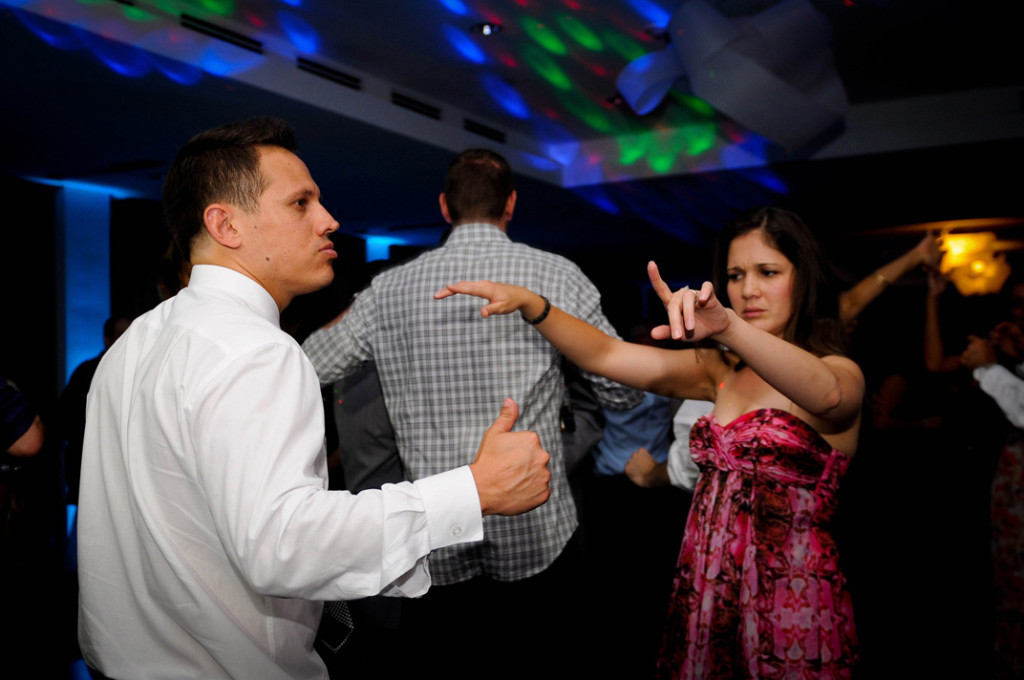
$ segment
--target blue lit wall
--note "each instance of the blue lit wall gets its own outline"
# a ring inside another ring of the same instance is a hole
[[[80,363],[99,354],[103,349],[102,325],[110,315],[110,257],[109,252],[110,196],[107,192],[64,186],[58,204],[58,232],[62,237],[62,248],[64,279],[63,298],[65,337],[64,376],[66,381]]]

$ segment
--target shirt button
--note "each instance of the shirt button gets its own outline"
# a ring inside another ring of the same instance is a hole
[[[464,532],[463,526],[458,525],[454,525],[451,530],[452,536],[457,538],[462,536]]]

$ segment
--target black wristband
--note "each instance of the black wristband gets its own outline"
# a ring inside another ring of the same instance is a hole
[[[528,324],[533,325],[537,325],[546,319],[550,312],[551,308],[551,303],[545,296],[541,295],[540,297],[544,302],[544,308],[541,314],[535,318],[529,319],[523,316],[523,320]]]

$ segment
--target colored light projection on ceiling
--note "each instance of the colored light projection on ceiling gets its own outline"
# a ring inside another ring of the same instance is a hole
[[[418,26],[438,54],[438,69],[458,60],[459,86],[492,103],[493,111],[481,115],[517,130],[527,129],[545,152],[532,155],[538,168],[557,164],[572,169],[564,181],[567,186],[586,186],[635,178],[764,165],[766,141],[723,118],[702,100],[677,88],[653,112],[640,118],[622,103],[615,90],[615,78],[630,61],[664,47],[660,34],[680,0],[623,0],[606,5],[570,0],[434,0],[430,8],[416,10],[421,18],[427,10],[432,21]],[[87,49],[112,70],[127,77],[141,77],[156,71],[180,85],[194,85],[207,73],[227,77],[256,67],[267,56],[221,41],[204,39],[166,20],[185,14],[259,39],[265,52],[327,60],[331,23],[323,19],[324,14],[335,18],[343,6],[322,5],[329,0],[136,0],[134,6],[121,6],[119,20],[112,20],[110,0],[75,0],[83,12],[105,17],[80,28],[46,20],[35,13],[15,11],[22,22],[47,43],[61,50]],[[578,192],[611,214],[630,210],[632,202],[599,189]],[[159,56],[161,46],[174,43],[177,52],[188,49],[194,41],[194,66]],[[469,29],[481,20],[501,25],[504,29],[488,37]],[[0,5],[39,5],[28,0],[0,0]],[[779,182],[768,179],[764,189],[777,191]]]

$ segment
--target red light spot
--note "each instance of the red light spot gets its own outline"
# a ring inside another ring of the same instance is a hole
[[[266,25],[266,21],[260,17],[256,15],[251,13],[247,13],[246,17],[250,23],[254,26],[258,28],[264,28]]]
[[[607,70],[603,67],[599,65],[595,64],[590,67],[593,73],[597,75],[602,77],[607,76]]]
[[[514,57],[509,54],[505,54],[500,56],[500,60],[503,64],[512,68],[517,68],[518,64]]]
[[[581,9],[580,3],[575,0],[564,0],[566,6],[572,9],[577,10]]]

